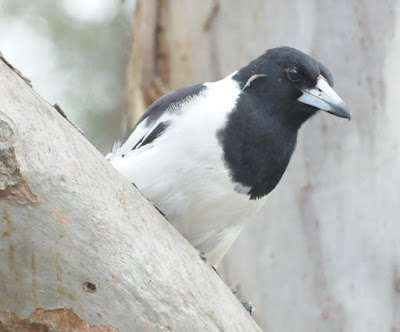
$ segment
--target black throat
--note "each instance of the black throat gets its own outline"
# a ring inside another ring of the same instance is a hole
[[[229,116],[225,127],[218,132],[218,139],[223,149],[225,161],[230,170],[233,181],[250,188],[249,195],[252,200],[265,196],[274,189],[282,177],[287,167],[296,145],[298,131],[304,121],[316,112],[300,110],[298,103],[288,102],[282,102],[282,96],[277,96],[274,89],[269,89],[264,85],[268,84],[268,79],[259,78],[252,83],[252,89],[244,90],[238,99],[236,107]],[[272,92],[266,94],[266,90]]]

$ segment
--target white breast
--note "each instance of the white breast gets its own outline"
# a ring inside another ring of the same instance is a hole
[[[241,91],[237,82],[231,79],[232,75],[216,83],[206,83],[206,88],[198,97],[190,99],[185,105],[181,105],[183,111],[173,121],[163,134],[154,141],[137,150],[125,151],[123,158],[117,154],[111,159],[112,164],[164,213],[168,219],[188,240],[191,244],[204,254],[211,264],[216,265],[236,239],[248,218],[257,211],[266,199],[249,200],[249,196],[236,190],[237,183],[232,182],[229,172],[224,163],[222,149],[217,140],[217,131],[225,126],[228,115],[233,108]]]

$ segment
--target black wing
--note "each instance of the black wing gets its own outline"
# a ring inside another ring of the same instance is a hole
[[[132,150],[134,150],[152,142],[158,137],[167,129],[171,122],[171,118],[178,115],[182,108],[180,105],[199,95],[202,90],[206,88],[204,84],[195,85],[179,89],[160,98],[151,105],[148,108],[138,121],[125,140],[121,143],[115,145],[111,154],[114,155],[121,155],[123,156]]]

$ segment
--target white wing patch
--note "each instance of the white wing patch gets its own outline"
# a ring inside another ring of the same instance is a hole
[[[172,123],[175,118],[181,115],[183,109],[203,95],[201,91],[198,95],[194,96],[188,96],[178,102],[172,103],[168,106],[160,117],[155,121],[151,121],[149,126],[149,118],[145,119],[138,124],[135,129],[124,143],[117,141],[114,145],[111,152],[105,157],[109,160],[112,160],[116,158],[121,158],[128,154],[132,151],[139,150],[142,146],[143,143],[153,132],[161,123],[171,122]]]

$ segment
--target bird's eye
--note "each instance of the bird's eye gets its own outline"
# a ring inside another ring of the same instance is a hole
[[[285,71],[287,71],[287,75],[290,80],[294,82],[300,81],[301,75],[299,71],[296,67],[291,67],[293,68],[289,68]]]

